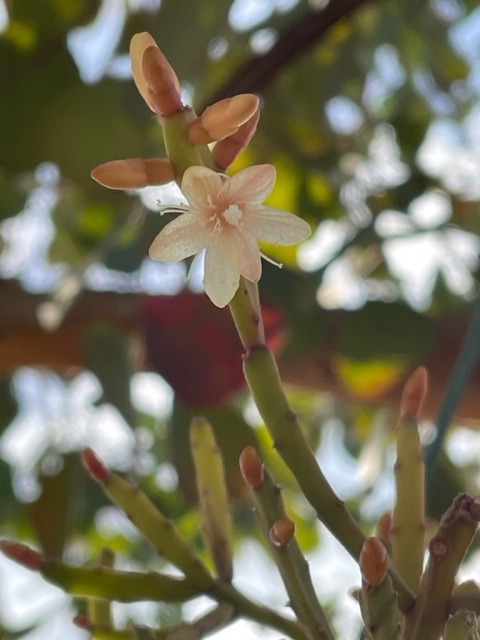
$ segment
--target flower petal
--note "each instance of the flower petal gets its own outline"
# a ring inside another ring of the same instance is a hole
[[[179,261],[187,257],[194,255],[206,247],[208,243],[208,235],[204,229],[199,223],[198,216],[193,213],[185,213],[180,215],[174,220],[165,226],[155,239],[150,247],[149,252],[150,257],[155,260],[164,262],[173,261]]]
[[[231,245],[229,251],[230,259],[235,261],[241,275],[253,282],[258,282],[261,276],[262,271],[261,256],[256,239],[250,233],[243,230],[231,230],[232,237],[230,241]]]
[[[182,191],[192,208],[200,212],[203,212],[208,215],[209,210],[215,204],[219,192],[225,180],[229,180],[226,177],[206,167],[200,166],[193,166],[186,169],[183,176],[181,187]]]
[[[249,205],[261,205],[270,194],[274,186],[276,177],[276,171],[273,165],[266,164],[252,166],[245,169],[234,175],[225,182],[219,196],[224,202],[240,204],[245,203]]]
[[[219,307],[225,307],[231,300],[239,287],[240,273],[233,260],[229,259],[225,254],[225,250],[224,243],[219,242],[208,246],[205,257],[204,280],[205,291],[214,304]]]
[[[248,209],[245,213],[246,221],[245,223],[250,233],[259,241],[263,241],[285,246],[292,245],[302,241],[312,233],[309,224],[301,218],[289,212],[279,209],[265,206],[254,209]]]

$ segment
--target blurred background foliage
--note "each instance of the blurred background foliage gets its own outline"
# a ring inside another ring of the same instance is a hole
[[[241,349],[227,311],[216,310],[201,294],[198,274],[184,285],[185,268],[153,264],[145,257],[149,244],[165,222],[157,203],[177,201],[171,191],[147,190],[138,195],[105,191],[88,177],[93,166],[115,158],[164,155],[161,128],[141,100],[129,75],[128,44],[133,33],[149,30],[176,69],[186,98],[199,111],[219,98],[250,90],[262,96],[262,115],[257,134],[232,169],[266,161],[277,166],[278,183],[268,203],[298,213],[312,225],[312,237],[299,248],[263,247],[266,253],[284,264],[283,271],[265,263],[261,287],[270,342],[279,355],[282,373],[315,447],[337,447],[339,470],[344,456],[361,467],[363,481],[354,489],[333,478],[369,527],[387,504],[371,505],[376,483],[387,465],[392,419],[403,380],[419,362],[428,365],[432,386],[425,410],[425,440],[429,440],[470,321],[477,292],[480,184],[479,17],[477,3],[467,0],[394,1],[352,0],[103,0],[7,0],[0,4],[0,331],[1,533],[35,539],[49,554],[84,559],[96,554],[105,543],[141,564],[150,556],[137,537],[123,528],[81,472],[75,451],[93,441],[111,464],[135,477],[183,530],[200,544],[186,431],[191,414],[200,410],[212,421],[225,452],[239,538],[255,535],[236,461],[243,445],[258,439],[279,482],[292,489],[289,507],[298,521],[300,541],[308,552],[319,542],[312,515],[297,498],[291,478],[271,452],[268,437],[247,402],[241,375]],[[442,457],[429,506],[436,517],[460,488],[475,490],[479,464]],[[470,381],[447,408],[457,425],[476,426],[480,375],[473,363]]]

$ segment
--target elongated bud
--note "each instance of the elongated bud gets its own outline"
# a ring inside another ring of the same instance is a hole
[[[29,569],[36,571],[41,569],[45,563],[45,559],[42,554],[26,545],[17,542],[6,540],[0,540],[0,549],[4,554],[5,556]]]
[[[215,146],[212,152],[213,157],[219,168],[226,170],[232,163],[242,150],[246,147],[253,136],[256,130],[260,116],[260,108],[258,108],[252,117],[240,127],[236,132],[224,139],[219,141]]]
[[[91,171],[91,177],[100,184],[105,187],[112,189],[126,190],[131,189],[139,189],[148,186],[161,185],[175,180],[175,172],[173,167],[169,160],[165,159],[151,159],[133,158],[130,159],[110,161],[97,166]]]
[[[150,102],[155,112],[165,117],[174,114],[182,109],[182,104],[180,90],[180,84],[176,75],[169,62],[157,46],[151,46],[145,50],[143,56],[142,69],[145,80],[147,84],[150,98]]]
[[[370,537],[365,540],[362,548],[359,559],[360,568],[363,580],[371,586],[379,586],[384,580],[390,566],[390,559],[383,543],[377,537]]]
[[[96,455],[92,448],[86,448],[82,453],[82,459],[83,463],[87,470],[94,479],[101,484],[106,484],[110,477],[110,472]]]
[[[147,31],[133,36],[130,45],[130,54],[133,78],[138,90],[151,110],[161,115],[167,116],[181,109],[180,84],[173,69],[151,35]]]
[[[263,484],[265,477],[265,468],[258,452],[251,444],[250,446],[245,447],[241,453],[239,460],[240,469],[246,483],[253,489],[259,488]]]
[[[240,126],[244,124],[255,114],[259,106],[259,98],[253,94],[242,94],[222,100],[206,108],[199,118],[198,118],[191,123],[188,130],[188,135],[189,139],[192,144],[205,144],[215,141],[221,140],[237,132]]]
[[[271,540],[274,545],[278,547],[285,547],[291,540],[295,532],[295,524],[291,519],[285,516],[274,522],[270,529],[269,534]]]
[[[401,399],[400,410],[402,416],[406,416],[417,417],[421,411],[428,389],[428,376],[427,369],[421,365],[410,376],[405,384]]]

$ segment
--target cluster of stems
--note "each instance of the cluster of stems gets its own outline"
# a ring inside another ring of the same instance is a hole
[[[85,466],[113,503],[123,510],[161,558],[181,571],[181,578],[157,571],[146,573],[116,570],[112,553],[105,551],[94,566],[72,567],[57,559],[49,559],[22,544],[5,541],[0,544],[4,554],[41,574],[70,594],[88,599],[87,614],[76,617],[76,622],[98,640],[124,640],[200,638],[243,616],[295,640],[333,640],[336,636],[327,614],[317,598],[309,568],[295,536],[295,524],[286,511],[281,492],[254,447],[247,447],[240,457],[240,467],[251,494],[257,518],[284,584],[294,617],[261,605],[243,595],[231,582],[234,576],[232,527],[222,458],[209,423],[199,416],[191,424],[191,446],[194,461],[204,541],[213,567],[207,566],[190,543],[141,490],[107,469],[90,448],[82,454]],[[229,306],[244,348],[243,364],[246,381],[277,452],[294,475],[301,492],[322,522],[359,565],[360,589],[355,593],[363,619],[365,637],[371,640],[455,640],[479,638],[477,616],[480,612],[480,589],[475,583],[456,584],[456,575],[476,531],[480,515],[480,499],[461,493],[441,520],[436,533],[426,546],[425,533],[424,462],[417,421],[427,389],[426,371],[421,367],[414,372],[404,389],[396,432],[397,460],[395,465],[396,503],[392,515],[382,519],[380,536],[367,536],[327,480],[283,389],[274,355],[266,343],[257,284],[243,278]],[[253,135],[258,119],[258,100],[244,99],[213,107],[200,118],[180,101],[177,77],[160,51],[143,35],[133,46],[147,46],[141,61],[144,76],[137,71],[140,91],[151,108],[161,117],[169,161],[132,160],[109,163],[98,168],[95,178],[115,187],[133,187],[173,178],[180,184],[186,168],[201,165],[222,172]],[[112,623],[111,601],[130,602],[145,600],[182,603],[203,594],[211,599],[214,607],[195,621],[157,630],[137,625],[117,630]],[[221,137],[221,143],[211,151],[208,144]]]

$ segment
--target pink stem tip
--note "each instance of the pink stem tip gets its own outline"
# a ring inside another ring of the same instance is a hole
[[[41,569],[45,562],[44,556],[39,552],[21,543],[7,540],[0,540],[0,550],[10,559],[32,570],[37,571]]]
[[[76,626],[82,629],[88,630],[92,630],[94,626],[92,622],[86,615],[83,614],[79,614],[74,617],[73,622]]]
[[[86,448],[82,453],[82,459],[83,463],[87,470],[94,479],[98,482],[102,484],[106,484],[108,482],[110,475],[109,471],[91,448]]]
[[[421,411],[423,404],[427,394],[428,386],[428,374],[427,370],[424,366],[420,366],[412,373],[405,384],[401,399],[400,406],[401,415],[406,416],[417,417]]]

